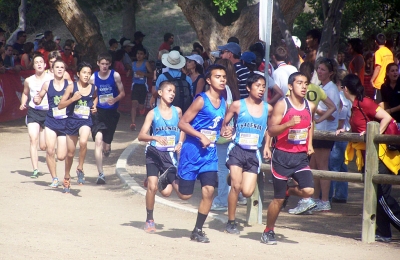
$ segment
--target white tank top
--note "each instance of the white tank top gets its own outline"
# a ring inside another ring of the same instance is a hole
[[[43,97],[42,102],[38,105],[36,105],[33,101],[33,97],[37,95],[40,91],[44,82],[51,80],[51,76],[46,73],[43,79],[38,79],[35,74],[26,79],[30,80],[29,81],[30,98],[29,105],[30,107],[39,110],[47,110],[49,109],[48,102],[47,94]]]

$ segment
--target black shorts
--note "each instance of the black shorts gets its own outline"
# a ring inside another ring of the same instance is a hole
[[[197,178],[201,183],[201,187],[207,186],[211,186],[215,188],[218,187],[218,176],[217,172],[204,172],[199,174]],[[195,184],[196,180],[186,180],[179,178],[179,192],[184,195],[189,195],[193,194]]]
[[[150,145],[146,147],[146,166],[147,176],[158,176],[159,173],[162,173],[167,169],[172,166],[176,166],[176,162],[175,155],[173,152],[161,151],[158,150],[154,147]]]
[[[260,172],[260,167],[262,162],[261,159],[261,155],[259,151],[260,150],[247,150],[242,148],[238,145],[234,143],[230,143],[227,150],[228,156],[227,154],[228,158],[226,162],[226,166],[229,168],[231,165],[235,165],[243,169],[243,172],[249,172],[257,174]]]
[[[65,136],[66,134],[66,123],[68,119],[67,118],[63,119],[56,119],[53,117],[51,117],[47,116],[45,122],[45,127],[53,131],[58,135],[56,136]]]
[[[27,113],[26,118],[26,122],[27,126],[29,123],[38,123],[43,130],[45,127],[45,122],[47,115],[48,111],[46,110],[37,110],[33,108],[29,107]]]
[[[95,113],[92,117],[93,122],[92,131],[91,130],[92,134],[93,141],[95,141],[95,137],[97,133],[98,132],[102,132],[103,136],[103,142],[107,144],[111,144],[120,116],[120,115],[117,110],[118,109],[107,109],[97,108],[97,113]]]
[[[79,136],[79,130],[81,127],[87,125],[85,126],[91,127],[92,123],[92,121],[89,117],[89,119],[83,119],[67,118],[66,127],[65,133],[70,136]]]
[[[324,140],[313,140],[312,144],[314,149],[316,148],[323,149],[327,149],[332,150],[333,147],[335,142],[334,141]]]
[[[291,176],[299,185],[299,189],[308,188],[313,188],[314,186],[313,176],[309,167],[308,155],[304,152],[300,153],[291,153],[279,150],[280,149],[274,149],[272,154],[271,167],[271,171],[274,177],[273,179],[274,193],[274,198],[279,199],[284,199],[286,194],[287,184],[287,179]]]
[[[131,99],[132,100],[137,100],[139,104],[143,105],[145,102],[147,94],[147,89],[145,84],[135,84],[132,86]]]

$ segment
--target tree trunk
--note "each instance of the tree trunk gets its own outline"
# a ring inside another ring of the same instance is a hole
[[[96,58],[98,54],[102,53],[107,51],[107,49],[102,36],[97,18],[88,10],[83,10],[79,5],[76,0],[54,0],[55,7],[59,13],[66,26],[76,40],[78,44],[84,46],[87,55],[90,60],[87,61],[95,65],[96,63]]]
[[[26,21],[25,17],[26,11],[26,0],[21,0],[21,1],[20,5],[18,9],[19,19],[19,23],[17,28],[11,35],[7,41],[7,44],[13,45],[11,44],[15,43],[17,37],[17,33],[20,31],[25,31],[26,25]]]
[[[127,38],[129,38],[132,42],[134,39],[134,34],[136,30],[136,17],[135,8],[137,0],[126,0],[124,5],[124,9],[122,11],[123,20],[122,25],[122,35]]]
[[[246,6],[246,1],[239,1],[238,6],[238,11],[233,14],[227,14],[221,17],[216,11],[217,7],[212,4],[212,1],[186,0],[178,0],[178,4],[189,23],[196,32],[199,40],[207,52],[217,49],[218,45],[224,45],[231,36],[237,37],[240,41],[242,52],[248,49],[254,43],[258,41],[259,37],[258,31],[259,3],[254,5]],[[293,25],[294,19],[303,11],[305,0],[294,1],[290,0],[280,0],[279,2],[288,28],[291,30]],[[278,43],[282,38],[282,34],[274,19],[272,28],[272,32],[274,43]]]

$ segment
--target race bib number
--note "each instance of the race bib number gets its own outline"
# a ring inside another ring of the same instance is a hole
[[[83,106],[75,105],[74,109],[74,113],[78,118],[87,119],[89,118],[90,112],[90,108],[86,106]]]
[[[164,136],[167,140],[167,145],[163,145],[157,142],[156,143],[156,149],[160,151],[174,151],[175,145],[175,136]]]
[[[49,110],[48,99],[46,98],[45,100],[45,97],[39,105],[35,105],[35,109],[40,110]]]
[[[111,92],[110,94],[106,94],[102,95],[99,96],[99,103],[102,104],[107,104],[108,101],[113,98],[113,94]]]
[[[258,148],[259,135],[258,134],[250,133],[240,133],[239,140],[239,144],[241,148],[249,150],[257,150]]]
[[[56,119],[63,119],[67,118],[66,112],[66,108],[60,109],[56,108],[58,107],[53,107],[55,108],[52,108],[53,116]]]
[[[208,130],[202,129],[200,132],[206,136],[211,142],[210,146],[208,147],[215,147],[215,143],[217,138],[217,131]]]
[[[288,142],[292,144],[306,144],[306,142],[308,135],[308,128],[303,128],[305,129],[290,129],[288,135]]]
[[[144,79],[145,78],[140,76],[136,73],[138,72],[134,72],[134,79],[139,81],[143,81]]]

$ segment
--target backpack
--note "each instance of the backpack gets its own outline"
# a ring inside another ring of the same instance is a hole
[[[188,109],[191,104],[193,100],[193,98],[191,94],[191,87],[188,81],[186,81],[186,75],[182,72],[180,78],[174,78],[167,72],[163,73],[169,81],[173,84],[175,85],[176,89],[175,93],[175,97],[172,103],[172,105],[176,106],[182,109],[182,114]]]
[[[158,76],[162,74],[162,70],[165,66],[162,64],[161,60],[157,60],[155,64],[156,70],[156,78],[160,77]]]

